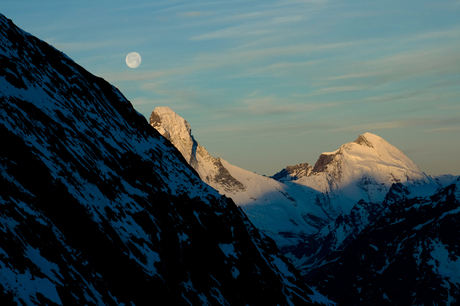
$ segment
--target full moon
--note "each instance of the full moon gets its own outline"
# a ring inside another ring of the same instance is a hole
[[[141,56],[136,52],[132,52],[128,54],[126,58],[126,64],[131,68],[137,68],[141,63]]]

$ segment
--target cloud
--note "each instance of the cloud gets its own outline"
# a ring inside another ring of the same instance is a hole
[[[82,42],[83,41],[70,43],[66,42],[60,42],[53,38],[51,38],[46,40],[49,44],[54,46],[56,49],[65,51],[66,52],[70,52],[68,51],[74,52],[92,50],[100,48],[113,47],[118,46],[121,44],[120,40],[105,40],[94,42],[90,41]],[[126,41],[122,43],[127,43]]]
[[[343,131],[352,132],[357,132],[362,133],[362,132],[378,130],[391,129],[400,128],[414,125],[414,123],[409,121],[392,121],[388,122],[380,122],[364,124],[349,126],[332,129],[333,132],[345,132]]]
[[[460,126],[457,126],[453,127],[443,127],[431,129],[427,130],[427,132],[438,133],[457,132],[459,132],[460,130]]]
[[[364,90],[369,88],[369,86],[341,86],[337,87],[332,87],[322,88],[314,92],[313,95],[317,95],[335,93],[340,92],[359,91]]]
[[[333,70],[338,71],[355,71],[352,73],[345,73],[316,78],[320,82],[315,85],[325,87],[318,90],[315,94],[323,94],[341,91],[364,90],[372,88],[380,88],[384,85],[394,84],[398,86],[403,85],[402,81],[412,82],[409,88],[421,88],[416,90],[426,91],[427,88],[434,89],[447,86],[455,86],[455,82],[449,80],[450,76],[460,74],[460,53],[458,53],[458,46],[446,46],[432,47],[396,53],[365,61],[349,62],[345,64],[334,67]],[[381,98],[385,98],[386,94]]]
[[[420,117],[413,119],[405,119],[384,121],[368,123],[353,125],[331,129],[335,132],[351,131],[356,132],[370,131],[404,128],[411,127],[434,127],[426,131],[438,132],[445,131],[452,131],[460,129],[458,125],[458,118],[447,118],[444,116],[439,116],[435,117]],[[346,122],[348,123],[351,121],[347,120]]]
[[[250,114],[260,116],[286,114],[298,114],[304,112],[310,112],[318,109],[336,106],[339,103],[324,103],[302,102],[297,102],[299,103],[292,102],[290,98],[282,97],[277,97],[273,95],[265,96],[258,96],[259,92],[253,92],[246,98],[240,101],[237,106],[230,107],[226,111],[230,112]]]
[[[284,16],[282,17],[275,17],[273,20],[274,23],[280,23],[295,22],[299,21],[304,17],[300,16]]]
[[[191,37],[190,40],[209,40],[216,39],[229,38],[245,36],[251,36],[262,35],[266,34],[270,32],[269,30],[261,29],[255,29],[250,26],[239,26],[237,27],[231,27],[211,32]]]
[[[195,11],[191,11],[187,12],[183,12],[177,13],[178,16],[187,17],[199,17],[212,15],[214,13],[209,12]]]
[[[423,40],[427,39],[448,38],[456,38],[460,37],[460,28],[454,28],[452,29],[440,31],[433,31],[422,33],[417,35],[412,39],[416,40],[420,40],[423,39]]]
[[[126,72],[122,72],[118,71],[116,72],[102,73],[101,76],[111,82],[115,83],[119,82],[136,81],[142,81],[151,80],[166,76],[174,74],[174,70],[162,70],[158,71],[137,71],[134,73],[129,73],[132,71]]]

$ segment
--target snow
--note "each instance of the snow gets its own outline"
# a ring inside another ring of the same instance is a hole
[[[383,293],[383,299],[384,299],[390,302],[391,304],[391,301],[385,293]]]
[[[375,246],[371,244],[368,245],[370,246],[376,251],[378,251],[378,248]]]
[[[309,296],[312,302],[314,303],[323,304],[329,306],[337,305],[338,304],[330,300],[326,297],[320,293],[319,293],[315,287],[310,287],[310,288],[313,292],[313,294]]]
[[[430,251],[431,258],[427,263],[432,266],[432,269],[435,274],[447,278],[451,282],[455,284],[460,285],[460,263],[459,256],[455,255],[453,256],[442,242],[438,240],[431,240],[430,246],[432,250]],[[451,258],[454,257],[455,259]]]
[[[49,279],[47,274],[47,278],[42,278],[32,275],[29,270],[25,270],[23,274],[16,270],[6,266],[0,260],[0,283],[6,291],[12,291],[14,294],[14,300],[19,306],[20,300],[27,301],[31,299],[35,299],[37,293],[40,293],[47,298],[59,305],[63,305],[56,290],[56,285],[55,281]],[[56,279],[54,273],[51,274],[52,279]],[[52,264],[49,265],[45,264],[45,272],[50,272],[46,270],[46,266],[51,266]],[[40,260],[43,265],[45,262],[42,257]],[[58,284],[62,285],[59,281]]]
[[[280,272],[286,277],[295,277],[288,269],[287,265],[278,257],[276,257],[272,255],[269,256],[273,259],[273,263]]]
[[[227,258],[234,257],[236,258],[237,257],[237,253],[236,252],[233,244],[224,244],[220,243],[219,246],[222,251]]]
[[[295,180],[278,181],[237,167],[220,158],[214,158],[193,138],[189,124],[168,107],[157,107],[152,114],[160,118],[161,124],[157,121],[154,125],[159,132],[169,138],[205,182],[222,194],[233,199],[236,204],[241,207],[254,225],[272,238],[280,248],[294,246],[301,241],[300,235],[310,235],[320,231],[324,236],[331,230],[316,224],[329,223],[341,214],[347,215],[361,198],[370,203],[381,203],[394,182],[400,182],[408,186],[415,186],[412,190],[414,196],[429,192],[421,186],[428,185],[437,186],[434,181],[418,169],[416,165],[399,150],[378,136],[370,133],[364,133],[354,142],[349,142],[332,152],[325,152],[332,160],[323,172],[310,173]],[[338,228],[335,234],[338,246],[349,234],[345,228]],[[368,215],[361,215],[362,222],[367,222]],[[286,238],[281,233],[291,233],[290,237]]]
[[[239,275],[240,274],[238,269],[234,267],[233,266],[231,271],[233,278],[234,278],[236,279]]]

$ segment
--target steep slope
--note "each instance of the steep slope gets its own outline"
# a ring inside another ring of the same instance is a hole
[[[445,175],[441,175],[431,176],[431,178],[440,186],[445,187],[452,184],[453,183],[455,183],[460,177],[459,175],[456,176],[448,174],[443,174]]]
[[[258,231],[234,203],[203,183],[177,150],[145,122],[118,90],[103,80],[92,75],[56,49],[17,28],[11,21],[0,15],[0,130],[3,145],[0,150],[0,304],[42,305],[163,305],[309,305],[312,292],[300,279],[298,274],[277,249],[274,243]],[[312,298],[319,301],[323,298],[316,293]]]
[[[399,150],[378,136],[368,133],[359,136],[354,142],[346,143],[333,153],[322,153],[314,167],[306,163],[287,167],[270,178],[255,174],[230,164],[223,159],[211,157],[205,149],[197,143],[191,133],[191,129],[188,123],[167,107],[157,107],[152,113],[149,123],[173,143],[199,174],[202,179],[221,193],[233,199],[245,212],[256,226],[275,240],[283,252],[287,253],[297,266],[303,266],[306,271],[319,260],[308,259],[317,252],[319,246],[323,245],[331,231],[335,231],[331,249],[337,248],[347,238],[349,233],[358,234],[382,208],[381,204],[392,184],[400,182],[406,185],[417,185],[434,184],[434,181],[418,169],[414,163]],[[340,223],[350,219],[350,214],[355,215],[358,211],[360,218],[352,224],[345,225]],[[323,249],[325,254],[332,250]],[[344,234],[338,234],[339,228]]]
[[[352,142],[342,145],[337,151],[322,154],[308,176],[303,176],[296,180],[286,181],[287,185],[303,185],[321,192],[326,196],[322,204],[331,218],[331,222],[324,226],[316,233],[307,236],[295,245],[283,247],[282,251],[294,262],[297,268],[301,269],[303,275],[308,279],[330,260],[334,260],[328,255],[341,250],[354,240],[367,225],[374,220],[389,203],[385,198],[393,184],[399,183],[409,188],[414,195],[429,192],[434,192],[439,186],[434,180],[420,171],[416,165],[399,150],[378,136],[370,133],[365,133]]]
[[[320,216],[321,220],[327,217],[319,207],[312,205],[297,205],[301,203],[314,203],[316,197],[320,197],[322,193],[307,188],[295,186],[291,188],[280,182],[237,167],[220,158],[213,158],[193,137],[189,124],[168,107],[158,107],[151,113],[150,124],[154,127],[164,136],[170,140],[173,145],[177,147],[182,154],[203,180],[222,194],[232,198],[244,211],[257,228],[261,229],[277,242],[278,246],[297,244],[297,234],[311,234],[318,230],[316,223],[307,218],[303,217],[305,215]],[[279,234],[288,231],[289,238]],[[312,201],[304,201],[308,198]]]
[[[334,209],[339,212],[349,213],[358,200],[362,199],[368,202],[376,203],[382,201],[392,184],[399,183],[406,185],[417,185],[434,183],[429,177],[419,170],[415,164],[399,150],[378,136],[370,133],[365,133],[352,142],[344,144],[336,151],[328,153],[322,153],[312,170],[310,175],[302,177],[294,182],[316,189],[324,193],[340,194],[341,200]],[[350,201],[343,201],[350,198]]]
[[[460,180],[453,184],[438,190],[431,196],[410,197],[410,191],[400,184],[393,186],[391,193],[393,203],[385,208],[381,215],[372,223],[333,261],[325,269],[314,276],[311,282],[321,290],[340,304],[355,305],[457,305],[460,298],[460,239],[458,233],[460,229]]]

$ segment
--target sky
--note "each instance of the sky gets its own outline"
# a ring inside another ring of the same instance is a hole
[[[460,0],[450,1],[400,0],[374,1],[298,0],[232,1],[50,1],[3,1],[0,12],[24,30],[54,46],[90,72],[105,79],[119,89],[138,111],[148,119],[155,106],[167,106],[189,122],[195,139],[214,157],[220,157],[241,168],[265,175],[272,175],[289,165],[308,162],[313,165],[321,153],[337,150],[342,144],[353,141],[361,134],[368,132],[378,135],[405,153],[424,172],[431,175],[460,173]],[[142,57],[141,65],[133,70],[126,65],[125,58],[129,52],[138,52]]]

